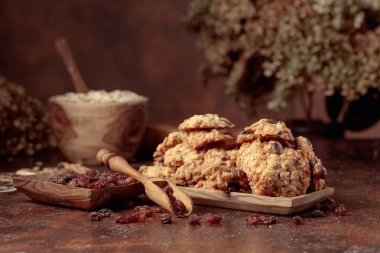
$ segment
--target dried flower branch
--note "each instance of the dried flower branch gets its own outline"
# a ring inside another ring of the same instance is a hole
[[[287,98],[295,87],[303,87],[307,92],[322,91],[328,96],[337,91],[349,101],[354,100],[363,95],[372,87],[380,89],[380,0],[192,0],[186,20],[189,28],[197,34],[197,45],[204,55],[206,73],[226,76],[226,93],[234,97],[238,103],[248,113],[256,103],[266,102],[270,109],[277,110],[286,106]]]
[[[10,82],[0,75],[0,155],[5,155],[12,156],[23,153],[29,155],[33,155],[38,151],[45,148],[55,146],[55,140],[52,135],[51,130],[49,126],[47,114],[44,107],[38,100],[26,95],[24,89],[20,86]]]

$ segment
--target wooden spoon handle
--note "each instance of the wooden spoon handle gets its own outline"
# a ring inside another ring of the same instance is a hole
[[[149,178],[140,173],[136,170],[122,157],[114,153],[113,153],[106,149],[102,149],[98,151],[97,155],[97,159],[100,163],[104,163],[107,167],[108,168],[113,171],[128,175],[145,185],[148,179]]]
[[[89,91],[89,89],[84,81],[78,68],[76,64],[70,49],[65,38],[57,38],[55,42],[55,45],[57,50],[61,56],[63,61],[66,66],[69,73],[74,83],[75,88],[77,92],[85,93]]]

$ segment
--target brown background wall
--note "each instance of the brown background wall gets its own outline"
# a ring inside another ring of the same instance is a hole
[[[201,57],[196,51],[194,37],[186,30],[182,20],[185,14],[189,1],[181,0],[140,0],[136,1],[130,0],[53,0],[0,0],[0,72],[9,79],[26,87],[30,95],[37,97],[46,102],[49,96],[73,90],[71,81],[53,45],[56,36],[65,36],[68,40],[83,75],[90,86],[94,89],[129,89],[150,98],[150,121],[176,124],[192,114],[211,112],[219,113],[235,122],[240,127],[250,122],[223,93],[222,79],[216,81],[206,89],[197,84],[196,76]],[[380,135],[379,126],[363,134],[368,137]],[[315,114],[326,120],[323,106],[315,106],[316,110]],[[268,115],[264,110],[259,116]]]

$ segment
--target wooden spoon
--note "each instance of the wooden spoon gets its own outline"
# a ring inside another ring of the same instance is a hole
[[[97,159],[100,163],[104,163],[110,170],[121,173],[126,174],[130,176],[143,184],[147,197],[154,202],[168,211],[180,217],[187,217],[192,213],[193,209],[193,203],[190,197],[175,185],[165,180],[156,178],[149,178],[135,170],[126,160],[117,154],[113,153],[106,149],[100,149],[97,154]],[[173,189],[173,194],[176,198],[178,200],[182,201],[186,208],[186,213],[179,213],[175,211],[167,194],[163,189],[163,188],[168,185]]]
[[[83,79],[81,74],[76,64],[73,56],[67,42],[65,38],[61,37],[56,39],[55,44],[56,48],[58,52],[61,56],[64,63],[73,81],[74,85],[76,91],[80,93],[85,93],[89,91],[90,90]]]

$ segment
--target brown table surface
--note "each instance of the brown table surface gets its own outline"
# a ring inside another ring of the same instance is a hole
[[[163,225],[155,217],[150,222],[119,225],[107,220],[92,223],[88,218],[88,212],[40,204],[34,202],[21,193],[7,194],[0,194],[0,252],[70,252],[74,251],[89,252],[255,252],[380,252],[380,141],[369,141],[320,140],[313,141],[315,149],[329,171],[327,184],[335,188],[334,198],[345,205],[349,211],[348,216],[338,216],[332,213],[323,218],[305,218],[303,225],[295,226],[290,217],[279,217],[278,223],[271,226],[252,226],[246,224],[246,217],[251,213],[224,209],[197,206],[194,213],[202,216],[206,213],[211,212],[224,216],[220,225],[209,225],[204,223],[199,226],[189,226],[187,219],[175,219],[173,224]],[[3,172],[31,165],[34,160],[19,158],[12,162],[4,161],[0,162],[0,167]],[[35,158],[53,164],[62,159],[57,151]],[[128,213],[130,210],[122,210],[121,213]],[[306,216],[307,212],[303,212],[300,216]]]

